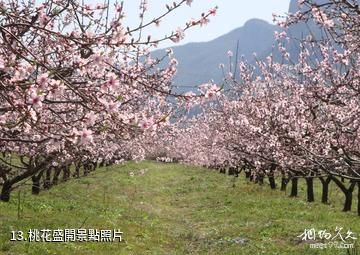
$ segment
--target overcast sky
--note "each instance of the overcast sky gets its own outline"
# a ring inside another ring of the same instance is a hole
[[[191,7],[185,6],[172,13],[161,23],[160,27],[153,26],[146,30],[145,35],[152,34],[158,38],[162,35],[166,34],[180,26],[184,26],[185,23],[192,18],[200,17],[201,13],[215,6],[219,7],[217,15],[211,19],[211,22],[206,26],[202,28],[198,27],[186,32],[185,39],[180,44],[191,42],[208,41],[220,36],[230,31],[243,25],[248,20],[252,18],[259,18],[272,23],[272,13],[283,14],[287,12],[290,0],[194,0]],[[124,0],[124,6],[126,13],[126,24],[132,27],[136,26],[139,21],[138,16],[139,0]],[[145,20],[150,20],[167,10],[165,5],[173,2],[166,0],[148,0],[149,10],[145,17]],[[167,47],[177,45],[171,42],[167,42],[160,45],[160,47]]]

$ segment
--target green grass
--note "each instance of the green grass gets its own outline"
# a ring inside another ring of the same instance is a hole
[[[355,234],[360,234],[360,220],[354,211],[347,213],[341,212],[343,198],[334,186],[330,186],[331,205],[325,205],[318,202],[320,198],[319,184],[316,185],[317,203],[306,203],[304,183],[300,183],[300,198],[290,198],[278,190],[272,191],[267,185],[261,186],[246,182],[242,174],[238,180],[206,169],[175,164],[161,164],[153,162],[138,163],[132,162],[125,165],[99,169],[84,178],[70,180],[36,196],[31,195],[28,187],[23,187],[20,193],[15,190],[9,203],[0,203],[0,254],[32,254],[36,255],[49,254],[90,254],[215,254],[280,254],[347,254],[347,250],[335,249],[318,250],[309,248],[309,244],[300,241],[297,237],[307,228],[326,229],[333,233],[336,226],[342,226],[346,232],[350,228]],[[48,243],[41,242],[37,243],[23,241],[9,242],[11,230],[20,230],[26,232],[30,229],[45,229],[120,229],[124,233],[122,242],[103,243],[87,242]],[[249,240],[244,244],[239,244],[233,241],[238,237]],[[19,193],[21,198],[20,214],[18,219],[18,197]],[[139,175],[139,169],[149,169],[144,175]],[[130,176],[129,172],[134,172],[135,176]]]

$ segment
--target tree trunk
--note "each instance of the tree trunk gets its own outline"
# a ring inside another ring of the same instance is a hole
[[[360,216],[360,182],[356,183],[358,184],[358,209],[357,207],[358,211],[358,216]]]
[[[58,166],[59,167],[55,167],[54,172],[52,183],[52,185],[57,185],[58,183],[58,179],[61,172],[61,168]]]
[[[44,189],[50,189],[51,185],[51,173],[52,167],[50,167],[46,169],[44,183],[43,185]]]
[[[65,182],[68,180],[69,180],[71,172],[70,174],[70,167],[68,165],[64,165],[66,166],[63,166],[62,170],[63,172],[62,181]]]
[[[284,177],[282,177],[281,182],[281,189],[279,190],[284,191],[286,191],[287,183],[288,183],[288,179]]]
[[[263,185],[264,183],[264,175],[261,173],[257,175],[256,178],[256,182],[254,182],[260,184],[258,185]]]
[[[349,188],[346,188],[342,181],[338,180],[336,177],[332,176],[331,177],[332,179],[342,191],[344,193],[345,197],[344,207],[343,210],[344,212],[351,211],[352,203],[352,194],[354,189],[356,185],[356,183],[355,181],[351,181]]]
[[[9,202],[10,198],[10,194],[12,186],[12,185],[9,181],[5,181],[3,184],[0,196],[0,200],[5,202]]]
[[[245,170],[245,175],[247,179],[250,179],[251,177],[251,171],[249,170]]]
[[[256,181],[255,176],[254,174],[250,174],[249,181],[254,182]]]
[[[343,210],[344,212],[351,211],[352,205],[352,194],[356,185],[356,183],[355,181],[351,181],[351,184],[347,190],[345,194],[345,201]]]
[[[263,185],[264,183],[264,177],[265,176],[261,175],[259,177],[259,185]]]
[[[350,191],[348,190],[345,194],[345,201],[343,210],[344,212],[351,211],[352,203],[352,191]]]
[[[80,178],[80,172],[81,164],[79,163],[75,163],[75,171],[74,175],[76,178]]]
[[[220,173],[225,174],[226,174],[226,168],[225,167],[221,167],[220,169]]]
[[[290,197],[297,197],[298,193],[298,178],[296,177],[292,177],[291,182],[292,184]]]
[[[236,169],[235,167],[230,166],[228,171],[228,175],[233,176],[235,175]]]
[[[328,204],[329,185],[329,184],[331,181],[331,177],[327,177],[325,180],[323,177],[319,177],[320,180],[322,184],[322,203]]]
[[[276,189],[276,184],[275,179],[273,174],[272,174],[268,177],[271,189]]]
[[[12,187],[13,185],[33,176],[34,175],[41,169],[45,169],[48,165],[48,164],[53,158],[53,156],[51,155],[40,163],[38,161],[36,165],[36,167],[27,168],[26,170],[18,175],[14,176],[13,178],[6,181],[5,182],[3,186],[2,191],[0,195],[0,200],[5,201],[9,201],[10,197],[10,192],[12,191]]]
[[[40,177],[36,176],[32,176],[32,194],[34,195],[38,195],[40,192],[40,179],[41,175]]]
[[[33,175],[31,179],[32,179],[32,194],[34,195],[38,195],[40,192],[40,180],[43,174],[43,172],[46,170],[41,170],[37,175]]]
[[[271,164],[270,167],[270,172],[268,176],[271,189],[276,189],[276,185],[274,173],[277,167],[277,165],[275,164]]]
[[[315,201],[314,196],[313,178],[312,176],[311,177],[307,177],[305,178],[307,186],[307,201],[309,202],[313,202]]]
[[[235,170],[235,177],[239,177],[239,176],[241,173],[243,169],[244,168],[240,168],[238,165]]]
[[[89,168],[89,164],[88,163],[84,163],[83,166],[84,172],[84,176],[87,176],[90,171]]]

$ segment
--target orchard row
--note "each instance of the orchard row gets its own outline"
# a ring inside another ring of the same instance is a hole
[[[158,145],[153,148],[153,154],[160,151],[168,157],[177,158],[189,163],[218,169],[223,172],[228,168],[232,174],[237,174],[241,169],[245,169],[251,178],[262,181],[264,177],[268,177],[272,188],[275,188],[275,177],[282,177],[283,187],[290,180],[292,184],[292,195],[296,197],[298,178],[306,178],[309,202],[313,201],[313,178],[319,178],[323,185],[323,202],[328,202],[328,185],[333,180],[344,194],[345,198],[344,212],[351,210],[352,194],[356,186],[360,187],[360,17],[360,11],[356,1],[347,1],[329,1],[325,4],[317,5],[312,1],[299,1],[302,6],[301,10],[278,21],[285,29],[277,35],[277,51],[281,57],[281,61],[276,61],[276,54],[268,56],[265,60],[259,60],[253,65],[243,60],[237,64],[239,78],[231,72],[224,76],[224,93],[213,93],[211,102],[204,103],[202,113],[190,119],[168,132],[161,133],[151,142]],[[286,33],[286,26],[312,21],[321,31],[324,37],[317,39],[310,35],[300,38],[293,38]],[[288,49],[294,44],[298,46],[299,56],[290,56]],[[229,58],[233,58],[233,54],[229,51]]]

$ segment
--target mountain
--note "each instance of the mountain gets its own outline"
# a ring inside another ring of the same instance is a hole
[[[208,42],[190,43],[185,45],[173,47],[174,57],[179,61],[178,72],[174,80],[174,85],[177,87],[176,92],[180,93],[191,90],[195,91],[198,85],[214,80],[215,83],[221,84],[224,76],[219,66],[222,62],[227,68],[229,65],[229,59],[227,53],[230,49],[234,53],[233,62],[236,54],[237,42],[239,42],[239,48],[238,55],[243,57],[251,63],[255,63],[253,53],[256,53],[259,59],[263,59],[272,53],[275,61],[282,61],[281,53],[273,47],[275,41],[274,34],[275,31],[282,31],[282,28],[259,19],[252,19],[243,24],[245,25],[213,40]],[[286,30],[287,34],[292,38],[304,39],[307,35],[311,34],[314,39],[318,39],[322,38],[324,34],[323,29],[312,21],[297,23]],[[291,44],[286,46],[292,61],[296,63],[298,58],[300,49],[298,40],[291,40]],[[298,4],[298,0],[291,0],[289,4],[289,12],[294,13],[298,11],[307,11],[309,7],[304,6],[300,9]],[[166,54],[165,49],[152,51],[152,57],[160,58]],[[329,0],[313,0],[318,4],[323,4]],[[164,61],[163,65],[168,64]],[[360,0],[353,0],[360,2]]]
[[[258,19],[251,19],[244,24],[244,26],[234,30],[209,42],[191,43],[185,45],[173,47],[174,56],[179,62],[177,74],[174,81],[175,84],[184,87],[180,91],[185,90],[189,90],[189,87],[208,82],[212,79],[217,82],[221,82],[223,77],[219,64],[223,63],[227,67],[229,64],[229,59],[227,53],[230,49],[235,54],[237,46],[237,41],[239,41],[239,56],[243,56],[247,59],[253,59],[253,52],[262,53],[266,52],[270,53],[274,39],[274,32],[280,28],[265,21]],[[165,50],[152,51],[152,57],[159,57],[165,55]]]

